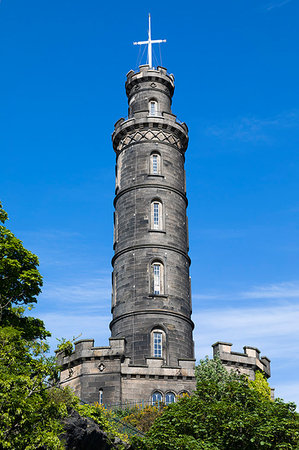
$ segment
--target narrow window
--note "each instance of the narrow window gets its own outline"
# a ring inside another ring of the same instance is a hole
[[[157,391],[152,394],[152,405],[158,404],[159,405],[162,401],[162,394],[159,392]]]
[[[170,392],[166,394],[165,399],[165,404],[168,405],[171,403],[174,403],[175,401],[175,394],[171,392]]]
[[[149,114],[152,116],[156,116],[157,114],[157,110],[158,110],[157,106],[157,102],[153,100],[152,99],[149,103]]]
[[[153,335],[153,356],[159,358],[163,357],[162,356],[162,333],[160,332],[154,332]]]
[[[151,277],[150,281],[151,291],[150,291],[153,295],[157,295],[164,294],[164,267],[162,263],[158,261],[152,263],[151,268]]]
[[[103,389],[99,389],[99,404],[103,404]]]
[[[152,173],[154,174],[158,174],[158,156],[157,154],[153,154],[152,157]]]
[[[161,202],[157,200],[153,200],[151,204],[151,229],[154,230],[162,230],[163,228],[163,216],[162,212],[163,210],[163,206]]]
[[[156,263],[156,264],[153,265],[154,275],[154,294],[160,294],[161,292],[161,265]]]
[[[157,175],[161,174],[161,156],[157,153],[153,153],[151,154],[150,163],[150,173],[153,175]]]
[[[159,204],[158,202],[154,202],[153,205],[153,221],[154,229],[158,229],[160,228],[159,219],[160,219],[159,214]]]

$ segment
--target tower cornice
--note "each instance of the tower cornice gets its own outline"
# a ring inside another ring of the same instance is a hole
[[[112,135],[113,147],[117,155],[128,145],[130,145],[135,142],[144,141],[160,142],[172,145],[178,148],[181,153],[185,153],[188,145],[188,128],[186,124],[178,122],[175,115],[168,113],[162,112],[160,116],[152,116],[144,117],[144,111],[140,111],[143,117],[138,118],[138,112],[134,114],[134,117],[126,119],[122,118],[115,124],[115,129]],[[135,137],[137,132],[139,132],[136,139]],[[146,132],[151,130],[152,134]],[[166,134],[173,135],[168,137]]]
[[[117,252],[116,252],[111,261],[112,266],[114,266],[114,263],[118,257],[128,252],[140,249],[161,249],[167,251],[172,251],[181,255],[185,257],[185,258],[188,262],[189,266],[191,265],[191,260],[188,254],[184,251],[176,247],[168,245],[163,245],[148,243],[144,244],[133,245],[128,247],[127,247]]]
[[[185,193],[177,189],[165,184],[151,183],[144,182],[144,183],[131,186],[118,192],[114,199],[113,205],[115,207],[118,200],[121,196],[129,192],[137,189],[150,188],[164,189],[164,190],[173,192],[177,194],[185,201],[186,205],[187,208],[188,204],[188,200]]]
[[[178,317],[186,322],[191,325],[193,331],[194,327],[194,322],[188,317],[178,312],[170,311],[166,309],[156,308],[158,309],[148,309],[144,310],[130,311],[124,314],[120,315],[111,321],[110,325],[110,329],[118,321],[131,316],[136,316],[146,314],[146,315],[151,314],[155,314],[160,313],[164,315],[176,317]]]

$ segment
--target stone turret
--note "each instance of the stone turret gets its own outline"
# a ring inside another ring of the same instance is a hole
[[[250,379],[255,380],[255,373],[258,371],[263,372],[268,379],[271,375],[270,368],[270,360],[265,356],[260,357],[260,350],[254,347],[246,346],[243,347],[245,353],[233,352],[231,351],[232,344],[224,342],[217,342],[212,345],[213,349],[213,356],[218,355],[222,363],[226,368],[228,370],[232,370],[236,371],[241,374],[247,375]]]

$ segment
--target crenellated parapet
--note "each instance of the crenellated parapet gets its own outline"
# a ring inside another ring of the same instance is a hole
[[[176,116],[172,113],[171,108],[172,97],[174,90],[174,76],[168,74],[165,68],[159,67],[156,69],[149,68],[148,64],[139,68],[139,72],[130,71],[127,75],[126,87],[126,91],[128,98],[128,119],[122,118],[117,121],[115,125],[115,129],[112,136],[113,146],[116,153],[118,155],[129,146],[140,143],[153,143],[164,144],[172,146],[184,154],[187,148],[188,142],[188,128],[186,124],[179,121]]]
[[[228,370],[233,370],[245,375],[249,376],[250,379],[254,379],[257,371],[263,372],[268,379],[271,375],[270,368],[270,360],[265,356],[260,357],[260,350],[254,347],[248,346],[243,346],[244,352],[242,353],[236,352],[232,352],[231,348],[233,344],[224,342],[217,342],[212,345],[213,349],[213,354],[214,356],[218,355],[220,358],[222,363],[226,368]]]
[[[77,341],[73,353],[69,356],[65,356],[63,352],[56,351],[58,365],[61,367],[60,382],[61,387],[69,386],[81,400],[90,403],[100,401],[99,395],[102,394],[102,402],[108,406],[118,404],[125,399],[128,402],[149,402],[154,390],[160,392],[163,398],[170,390],[176,397],[185,392],[191,394],[195,389],[196,384],[194,375],[195,359],[179,359],[177,365],[166,365],[163,358],[146,358],[143,364],[133,364],[131,358],[125,356],[125,349],[126,343],[124,338],[110,338],[108,347],[95,347],[93,338]]]

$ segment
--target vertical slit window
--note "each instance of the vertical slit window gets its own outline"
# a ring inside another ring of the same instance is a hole
[[[158,155],[154,154],[153,156],[152,154],[152,173],[154,174],[158,174]]]
[[[160,228],[159,225],[160,225],[159,222],[159,203],[157,202],[156,201],[153,205],[154,223],[154,229],[158,229]]]
[[[162,356],[162,333],[160,332],[154,332],[153,335],[153,356],[159,358],[163,357]]]
[[[163,222],[162,207],[162,203],[157,200],[153,200],[151,204],[151,229],[154,230],[162,230],[163,228]]]
[[[153,100],[152,99],[149,103],[149,114],[152,116],[156,116],[157,114],[158,109],[157,104],[157,102]]]
[[[161,158],[160,154],[156,153],[152,153],[150,156],[150,174],[155,175],[160,175],[161,173]]]
[[[154,294],[160,294],[161,292],[161,265],[159,264],[154,264],[153,268],[154,272]]]

